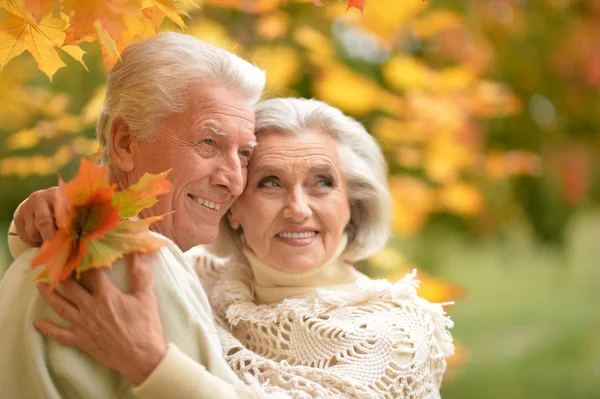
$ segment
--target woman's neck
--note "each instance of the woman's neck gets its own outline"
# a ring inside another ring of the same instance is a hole
[[[276,302],[291,297],[314,292],[317,288],[348,284],[354,282],[356,278],[351,266],[340,257],[347,244],[347,236],[344,234],[334,255],[325,263],[321,265],[315,265],[315,268],[307,272],[299,273],[287,273],[271,266],[257,258],[255,253],[246,246],[243,251],[250,264],[253,274],[253,283],[256,301],[260,304]]]

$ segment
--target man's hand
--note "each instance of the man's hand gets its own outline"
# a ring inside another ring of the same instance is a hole
[[[44,242],[53,238],[57,230],[54,214],[54,211],[57,199],[58,187],[53,187],[46,189],[33,192],[20,206],[15,214],[14,219],[17,233],[23,242],[30,247],[39,247]]]
[[[136,385],[140,384],[148,377],[164,356],[167,350],[155,294],[152,288],[152,276],[151,267],[147,257],[134,254],[131,258],[131,293],[124,293],[112,283],[105,269],[93,269],[86,272],[84,276],[91,287],[91,292],[82,286],[72,277],[58,285],[61,294],[55,291],[50,291],[47,283],[38,283],[38,289],[43,300],[61,317],[73,326],[69,328],[60,327],[47,320],[37,320],[33,323],[42,334],[65,345],[75,347],[85,352],[107,366],[121,373]]]

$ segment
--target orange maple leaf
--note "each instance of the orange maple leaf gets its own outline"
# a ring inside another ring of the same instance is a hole
[[[367,0],[348,0],[348,3],[346,11],[347,11],[351,8],[356,8],[360,10],[362,14],[363,11],[364,13],[364,9],[366,1]]]
[[[95,165],[82,158],[80,169],[76,177],[67,184],[60,180],[57,200],[55,206],[55,217],[58,229],[54,239],[44,243],[38,254],[32,260],[32,269],[44,265],[45,269],[37,278],[49,278],[51,290],[59,283],[72,275],[75,270],[78,277],[81,272],[94,267],[109,267],[116,260],[131,252],[151,252],[168,242],[148,231],[149,225],[161,219],[165,215],[141,220],[130,220],[122,218],[137,215],[141,210],[153,205],[157,201],[155,196],[171,191],[171,183],[164,178],[168,172],[157,175],[144,175],[139,182],[123,192],[115,192],[115,186],[108,184],[107,167]]]
[[[123,15],[141,10],[141,0],[88,0],[84,1],[78,0],[63,0],[61,3],[63,12],[70,17],[70,28],[73,32],[73,36],[78,38],[87,36],[97,20],[107,32],[113,37],[118,37],[126,27],[123,20]]]
[[[25,0],[26,7],[32,14],[37,22],[39,23],[42,19],[44,17],[53,11],[57,4],[56,0]]]
[[[67,184],[59,180],[58,196],[55,207],[55,217],[58,229],[57,233],[53,239],[43,244],[39,253],[32,260],[31,267],[35,268],[44,265],[52,288],[56,286],[59,282],[69,277],[81,261],[87,250],[86,242],[103,236],[111,229],[117,225],[120,219],[117,207],[113,205],[115,190],[108,184],[107,167],[93,165],[86,160],[82,160],[78,175]]]

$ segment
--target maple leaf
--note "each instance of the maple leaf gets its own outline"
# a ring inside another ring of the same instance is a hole
[[[103,59],[106,64],[112,67],[120,57],[119,53],[122,46],[119,45],[102,26],[97,20],[94,24],[97,34],[98,41],[100,42]]]
[[[70,17],[70,28],[73,37],[78,38],[88,36],[97,20],[102,25],[103,29],[107,31],[110,36],[114,37],[118,37],[125,28],[123,19],[123,15],[130,13],[135,13],[141,9],[141,0],[63,0],[61,3],[63,12]]]
[[[143,0],[142,7],[144,9],[154,9],[153,12],[156,13],[158,11],[164,15],[165,15],[174,22],[181,28],[186,28],[186,25],[180,15],[181,10],[180,10],[173,4],[171,0]]]
[[[120,219],[117,208],[113,205],[114,197],[114,188],[109,185],[107,177],[107,168],[94,165],[82,159],[78,175],[67,184],[60,180],[55,207],[55,217],[58,229],[53,239],[44,243],[39,252],[32,260],[31,266],[34,268],[45,265],[51,288],[55,287],[59,282],[69,277],[79,264],[87,251],[86,242],[103,237],[106,233],[117,225]]]
[[[118,259],[123,258],[127,253],[137,252],[150,253],[167,244],[166,240],[150,232],[148,228],[150,225],[162,219],[165,215],[136,220],[123,220],[101,238],[87,242],[87,250],[78,267],[76,269],[77,278],[79,278],[80,274],[91,268],[109,266]]]
[[[24,17],[30,13],[27,11],[23,0],[0,0],[0,8],[3,9],[12,14]]]
[[[148,228],[152,223],[162,219],[164,215],[138,220],[122,219],[126,217],[136,216],[141,210],[154,205],[157,201],[156,196],[170,191],[172,185],[165,177],[169,171],[156,175],[145,174],[138,182],[123,192],[115,192],[115,186],[109,184],[107,171],[107,167],[95,165],[83,158],[76,177],[66,184],[60,179],[54,211],[58,229],[54,238],[44,243],[38,254],[32,260],[31,265],[33,269],[45,265],[45,269],[36,279],[49,278],[51,289],[76,271],[78,277],[84,271],[97,267],[110,267],[114,261],[131,252],[151,252],[166,244],[166,240],[151,233]]]
[[[360,10],[362,14],[364,12],[364,8],[365,6],[366,0],[348,0],[348,3],[346,11],[347,11],[351,8],[356,8]]]
[[[53,11],[57,4],[56,0],[25,0],[26,8],[30,11],[37,22],[40,22],[42,19],[44,17]]]
[[[64,42],[66,36],[63,30],[66,24],[64,21],[54,18],[50,15],[46,16],[38,25],[31,15],[20,15],[7,12],[7,16],[5,20],[0,23],[0,69],[4,67],[9,61],[26,51],[30,52],[35,60],[40,70],[46,74],[50,79],[58,69],[65,65],[57,53],[54,47],[60,47]]]
[[[121,218],[128,218],[137,216],[141,211],[154,205],[158,200],[156,196],[169,193],[173,184],[165,178],[171,170],[158,174],[144,174],[136,184],[130,186],[125,190],[116,193],[115,200],[117,204],[119,213]]]
[[[60,49],[68,54],[73,58],[83,65],[83,67],[87,70],[85,71],[89,71],[84,61],[83,62],[83,57],[86,53],[85,51],[78,46],[74,45],[63,45]]]

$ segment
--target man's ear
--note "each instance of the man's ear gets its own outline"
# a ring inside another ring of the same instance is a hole
[[[239,220],[234,216],[234,212],[230,209],[227,213],[226,215],[229,226],[234,230],[236,230],[240,228],[241,224]]]
[[[133,144],[134,139],[132,131],[126,121],[121,117],[116,117],[112,122],[110,136],[110,144],[111,158],[120,171],[127,172],[132,171],[134,167]]]

